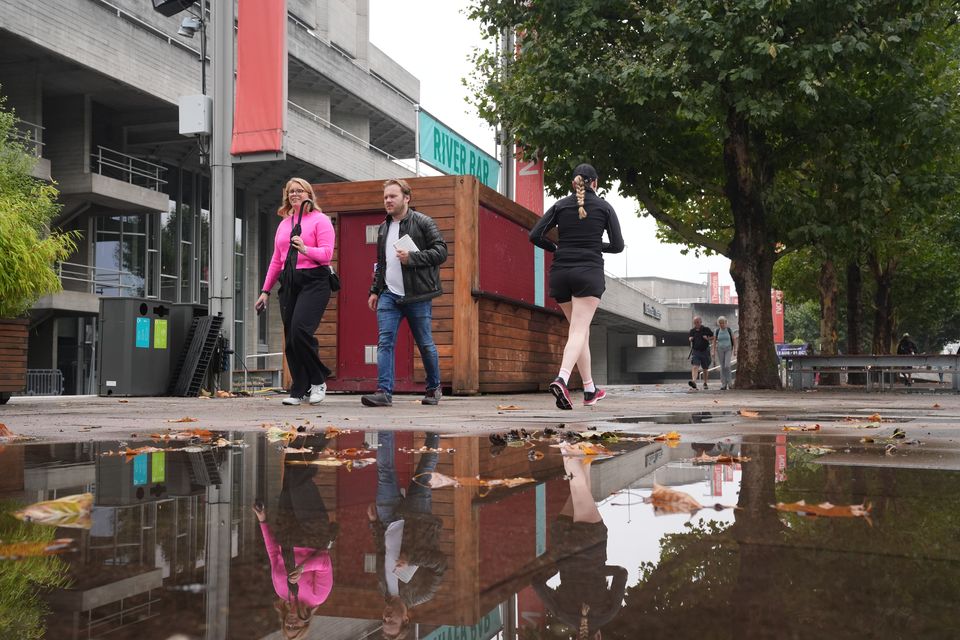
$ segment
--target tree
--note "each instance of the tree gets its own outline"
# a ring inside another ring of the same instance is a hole
[[[66,258],[75,248],[74,235],[54,232],[47,226],[59,210],[56,187],[29,176],[33,160],[13,138],[16,120],[14,113],[4,110],[4,99],[0,95],[0,318],[18,317],[27,311],[42,295],[61,290],[61,284],[53,268],[55,262]]]
[[[557,0],[523,3],[506,0],[476,0],[470,13],[493,39],[504,29],[517,30],[519,56],[504,70],[496,53],[477,54],[476,103],[481,116],[513,133],[522,147],[536,149],[547,161],[546,174],[554,189],[565,183],[570,167],[590,159],[608,182],[620,180],[622,193],[638,198],[647,212],[687,244],[728,256],[740,303],[737,387],[768,388],[778,387],[769,298],[773,266],[782,253],[810,239],[792,237],[817,199],[807,189],[823,155],[823,141],[840,130],[854,137],[870,125],[853,106],[870,96],[857,93],[873,86],[872,76],[892,80],[907,73],[922,75],[927,67],[916,64],[919,52],[932,57],[936,35],[949,31],[955,16],[949,3],[914,1],[899,3],[795,3],[778,0],[656,0],[639,4],[625,0]]]

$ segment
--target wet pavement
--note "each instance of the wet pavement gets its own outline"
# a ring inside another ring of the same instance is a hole
[[[134,407],[72,405],[85,422],[101,410],[114,409],[118,425],[91,425],[32,442],[7,444],[0,452],[0,556],[0,638],[280,638],[377,639],[409,622],[408,638],[450,639],[613,638],[949,638],[959,633],[960,512],[956,488],[960,483],[960,402],[955,396],[727,395],[685,394],[665,389],[649,391],[646,399],[610,403],[603,412],[557,412],[535,395],[447,402],[447,422],[434,416],[421,425],[423,409],[402,403],[389,418],[372,417],[345,403],[281,414],[275,399],[236,399],[248,414],[270,401],[272,415],[244,415],[246,428],[215,429],[217,422],[180,405],[130,399]],[[0,416],[12,431],[23,433],[49,413],[36,416],[13,402]],[[29,508],[32,503],[86,494],[73,502]],[[163,409],[163,421],[137,422],[151,410]],[[211,400],[190,407],[226,406],[234,400]],[[366,425],[377,419],[391,426],[389,433]],[[172,423],[181,413],[197,422]]]

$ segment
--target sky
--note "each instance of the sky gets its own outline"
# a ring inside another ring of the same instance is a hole
[[[471,76],[470,58],[474,48],[484,46],[479,27],[467,18],[463,10],[470,5],[466,0],[369,0],[370,41],[420,80],[420,104],[429,112],[482,149],[492,154],[495,150],[493,130],[482,121],[467,101],[469,91],[462,80]],[[655,237],[656,225],[652,218],[637,216],[638,203],[613,191],[603,194],[617,212],[627,249],[620,255],[606,255],[606,271],[618,276],[658,276],[693,282],[706,282],[706,272],[720,272],[720,285],[733,285],[729,273],[729,260],[720,256],[699,259],[681,254],[682,246],[659,243]],[[553,202],[548,198],[546,206]]]

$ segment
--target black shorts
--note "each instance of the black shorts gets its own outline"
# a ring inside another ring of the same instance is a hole
[[[569,302],[572,297],[595,297],[600,298],[605,290],[605,277],[602,267],[559,267],[553,266],[550,271],[549,280],[550,296],[555,299],[558,303]]]
[[[701,351],[692,350],[690,360],[692,366],[699,366],[704,369],[708,369],[711,364],[711,358],[709,349]]]

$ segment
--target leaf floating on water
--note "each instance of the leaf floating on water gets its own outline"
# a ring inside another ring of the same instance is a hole
[[[867,418],[868,421],[873,422],[882,422],[882,418],[880,414],[879,413],[875,413],[873,414]]]
[[[451,454],[455,453],[457,449],[451,448],[433,448],[422,446],[418,448],[399,447],[398,451],[402,453],[417,454],[415,453],[423,454],[434,453],[441,454],[439,453]]]
[[[71,550],[75,540],[72,538],[62,538],[48,541],[30,542],[22,542],[6,543],[0,542],[0,560],[16,560],[29,557],[40,557],[61,554]]]
[[[789,432],[807,432],[820,431],[822,427],[818,424],[813,425],[804,425],[792,426],[786,425],[782,427],[782,431]]]
[[[283,441],[287,442],[299,436],[299,434],[296,429],[291,427],[286,429],[275,426],[270,426],[266,433],[267,440],[270,442],[279,442]]]
[[[874,438],[867,436],[860,438],[860,443],[873,443],[875,442]]]
[[[779,511],[797,513],[801,515],[825,517],[864,517],[869,521],[869,516],[872,508],[869,503],[843,506],[839,505],[834,505],[828,502],[824,502],[817,505],[807,504],[801,500],[793,503],[779,503],[770,506]]]
[[[895,453],[897,449],[896,445],[892,444],[887,444],[885,448],[885,455],[889,456],[893,456]]]
[[[167,449],[150,446],[141,446],[143,447],[129,448],[122,448],[117,451],[110,451],[104,452],[100,455],[107,457],[112,456],[125,456],[128,461],[134,457],[141,454],[165,451]]]
[[[204,429],[187,429],[179,431],[173,431],[163,434],[151,434],[150,438],[165,441],[181,441],[197,439],[206,440],[212,439],[214,435],[212,431]]]
[[[177,419],[169,419],[165,422],[172,423],[187,423],[196,422],[199,420],[196,418],[189,417],[185,416]]]
[[[416,475],[411,479],[417,483],[434,489],[448,487],[457,488],[467,486],[479,487],[478,496],[483,497],[489,494],[491,490],[502,487],[509,488],[535,482],[534,478],[522,477],[487,479],[476,477],[456,477],[433,472]],[[424,475],[430,477],[424,481]]]
[[[750,418],[759,418],[760,416],[759,411],[752,410],[746,409],[741,409],[737,412],[740,416]]]
[[[895,428],[894,433],[889,437],[896,439],[906,439],[906,433],[900,428]]]
[[[797,448],[801,449],[808,453],[816,455],[822,455],[835,452],[835,449],[827,446],[816,445],[812,444],[798,444]]]
[[[60,527],[89,529],[91,525],[91,511],[93,503],[93,493],[83,493],[47,501],[38,502],[16,511],[12,515],[22,521]]]
[[[679,441],[681,438],[681,434],[675,431],[672,431],[667,433],[661,434],[653,438],[654,441]]]
[[[618,453],[608,449],[602,444],[595,442],[582,441],[575,443],[568,443],[564,442],[556,445],[551,446],[561,448],[561,454],[565,456],[578,457],[607,456],[612,456]]]
[[[309,454],[313,453],[313,447],[286,447],[281,451],[286,454]]]
[[[750,457],[746,456],[736,456],[725,454],[714,456],[707,455],[706,453],[702,453],[692,459],[693,464],[697,465],[712,464],[718,464],[722,465],[737,464],[750,461]]]
[[[325,436],[329,439],[335,438],[339,436],[353,433],[353,430],[349,429],[342,429],[337,427],[332,424],[327,424],[325,431]],[[343,418],[346,419],[351,419],[349,418]]]
[[[704,507],[694,498],[686,493],[665,487],[655,483],[653,490],[650,496],[645,501],[653,504],[656,514],[665,514],[684,513],[693,514]]]
[[[16,434],[10,430],[4,423],[0,423],[0,443],[12,443],[16,442],[33,440],[36,438]]]
[[[517,411],[524,410],[520,406],[512,404],[508,405],[497,405],[497,411]]]

